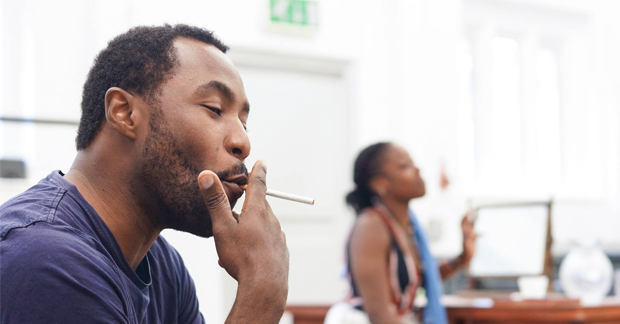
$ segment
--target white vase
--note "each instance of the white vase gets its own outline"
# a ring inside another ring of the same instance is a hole
[[[582,304],[589,305],[597,304],[601,302],[609,292],[612,286],[613,274],[613,267],[610,260],[596,241],[583,242],[570,250],[568,254],[562,262],[559,271],[559,278],[563,290],[568,297],[573,298],[580,299]]]

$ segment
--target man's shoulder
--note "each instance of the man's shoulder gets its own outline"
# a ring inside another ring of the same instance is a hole
[[[87,263],[100,262],[103,266],[106,261],[92,236],[86,235],[79,229],[61,220],[59,214],[68,213],[67,209],[60,207],[67,199],[67,190],[55,184],[50,175],[34,186],[9,200],[0,207],[0,250],[3,274],[12,271],[12,266],[26,266],[30,269],[44,268],[57,262],[62,263],[64,267],[71,267],[71,262],[81,266]]]
[[[27,287],[33,291],[48,290],[52,287],[59,291],[66,291],[72,285],[78,285],[82,287],[109,287],[116,291],[122,286],[120,269],[97,248],[95,244],[67,227],[55,226],[45,222],[37,222],[28,227],[12,229],[0,243],[0,279],[3,289],[2,293],[8,295],[19,294],[20,289]],[[48,287],[46,289],[36,287]]]
[[[52,225],[46,222],[37,222],[28,227],[12,229],[0,243],[0,284],[2,288],[0,292],[3,302],[0,308],[8,318],[12,318],[14,322],[41,323],[50,321],[68,323],[89,322],[88,318],[118,323],[126,323],[126,302],[129,298],[119,269],[97,249],[70,229]]]
[[[51,222],[53,218],[59,203],[67,191],[64,189],[54,185],[46,178],[34,186],[12,198],[0,206],[0,242],[4,240],[10,231],[17,228],[25,228],[40,222]]]
[[[26,227],[17,227],[8,232],[0,242],[0,256],[2,260],[2,271],[11,271],[11,267],[26,267],[30,269],[46,268],[48,266],[62,265],[63,268],[82,267],[94,263],[101,267],[108,267],[109,263],[96,247],[92,239],[69,227],[53,225],[46,222],[36,222]]]

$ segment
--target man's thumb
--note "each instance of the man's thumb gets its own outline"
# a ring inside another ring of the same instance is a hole
[[[215,227],[215,224],[222,221],[227,222],[234,221],[234,220],[228,198],[219,179],[215,173],[206,170],[201,172],[198,177],[198,181],[202,197],[213,224]]]

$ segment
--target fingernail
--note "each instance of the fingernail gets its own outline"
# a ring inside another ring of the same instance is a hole
[[[213,185],[214,181],[212,177],[213,176],[203,176],[200,180],[201,185],[203,189],[208,189]]]

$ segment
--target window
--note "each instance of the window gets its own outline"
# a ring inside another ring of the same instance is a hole
[[[519,85],[521,74],[519,63],[520,56],[519,54],[520,46],[517,40],[505,37],[493,37],[492,42],[492,62],[491,87],[492,105],[489,112],[491,123],[491,132],[492,136],[490,153],[487,157],[488,163],[485,170],[481,170],[480,175],[484,177],[487,182],[497,178],[512,182],[516,181],[522,170],[521,133],[521,118],[520,89]]]
[[[535,137],[536,141],[533,150],[533,154],[530,165],[526,164],[526,168],[533,177],[538,180],[539,184],[547,188],[552,192],[557,191],[556,186],[560,183],[562,166],[561,159],[560,118],[560,105],[559,66],[557,51],[550,48],[541,48],[538,52],[536,62],[536,88],[535,109],[536,113],[534,122],[535,126],[531,128],[531,132],[535,132]]]
[[[569,74],[564,72],[580,64],[560,60],[569,47],[563,45],[570,42],[573,49],[578,41],[572,38],[576,30],[573,17],[566,17],[561,13],[539,12],[531,8],[505,8],[500,5],[487,5],[467,1],[464,10],[466,36],[461,39],[458,52],[459,92],[459,161],[461,174],[469,196],[521,196],[552,197],[568,187],[583,191],[588,189],[576,179],[583,179],[566,172],[564,155],[565,143],[563,125],[563,105],[577,88],[582,93],[588,92],[582,83],[571,83],[572,89],[563,89]],[[567,136],[574,136],[574,129]]]

